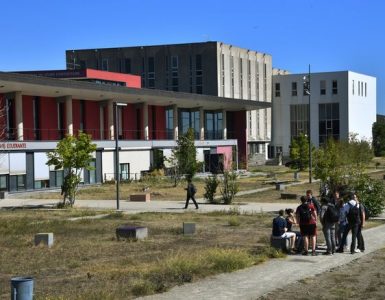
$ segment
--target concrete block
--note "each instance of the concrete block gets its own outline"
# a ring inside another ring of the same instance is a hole
[[[288,238],[277,237],[271,236],[270,240],[271,246],[272,247],[285,252],[289,252],[290,250],[290,239]]]
[[[187,235],[188,234],[195,234],[196,230],[196,225],[195,223],[187,222],[183,222],[183,234]]]
[[[145,193],[147,194],[134,194],[130,195],[130,201],[139,202],[150,202],[150,193]]]
[[[37,235],[36,233],[34,240],[35,246],[38,246],[41,242],[49,247],[50,247],[53,245],[54,241],[53,233],[38,233]]]
[[[280,190],[281,191],[285,190],[285,184],[281,183],[277,183],[276,186],[276,190]]]
[[[121,237],[128,239],[144,239],[148,237],[148,228],[146,227],[140,227],[124,225],[117,228],[116,229],[116,236],[118,241],[119,241]]]

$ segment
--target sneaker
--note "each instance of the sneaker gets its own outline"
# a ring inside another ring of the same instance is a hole
[[[331,252],[327,251],[327,252],[322,253],[322,255],[329,255],[327,256],[333,255]]]
[[[336,252],[339,253],[343,253],[344,252],[343,249],[337,249]]]
[[[354,252],[356,253],[360,253],[362,251],[359,249],[355,249]]]
[[[308,255],[308,251],[304,251],[303,250],[302,255],[307,256]]]

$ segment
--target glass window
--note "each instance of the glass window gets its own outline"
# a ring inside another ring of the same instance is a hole
[[[129,171],[130,173],[129,163],[121,163],[119,167],[120,167],[119,170],[120,176],[120,180],[128,180],[130,179],[130,175]]]
[[[339,103],[329,103],[325,104],[319,104],[319,141],[320,145],[326,142],[328,138],[333,138],[337,140],[339,139],[340,131],[339,108]]]
[[[365,97],[367,97],[367,83],[365,81]]]
[[[280,97],[280,83],[275,83],[275,97]]]
[[[0,189],[1,191],[5,191],[8,190],[8,182],[7,184],[8,180],[7,180],[8,175],[0,175]]]
[[[172,56],[171,59],[171,67],[174,68],[178,68],[178,56]]]
[[[127,58],[124,60],[125,68],[125,73],[131,73],[131,59]]]
[[[338,94],[338,85],[337,80],[333,80],[332,83],[332,94]]]
[[[354,84],[355,86],[354,80],[352,80],[352,93],[354,96]]]
[[[103,60],[102,58],[102,70],[107,71],[108,71],[108,59],[104,58]]]
[[[326,95],[326,82],[325,80],[321,80],[320,83],[320,94],[322,95]]]
[[[205,115],[205,138],[208,139],[216,140],[224,138],[223,137],[223,114],[224,113],[220,112],[210,111],[212,112],[206,112]]]
[[[167,139],[173,139],[174,120],[173,117],[173,108],[169,108],[165,110],[166,114],[166,133]]]
[[[293,138],[297,137],[301,134],[307,134],[308,132],[308,123],[309,125],[308,119],[309,105],[307,104],[301,104],[297,105],[290,105],[290,126],[291,138]]]
[[[297,82],[292,82],[292,96],[297,96]]]

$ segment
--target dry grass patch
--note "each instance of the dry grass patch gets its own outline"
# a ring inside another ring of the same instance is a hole
[[[256,264],[270,257],[280,257],[281,253],[270,249],[265,241],[270,234],[272,214],[242,215],[236,212],[208,214],[187,213],[183,214],[146,213],[135,215],[128,215],[112,213],[103,219],[81,219],[77,221],[67,221],[68,217],[75,214],[71,211],[20,211],[0,211],[0,263],[1,267],[0,280],[0,298],[9,299],[9,278],[18,275],[29,275],[35,278],[35,294],[37,299],[128,299],[136,296],[162,292],[176,285],[197,280],[213,274],[229,272]],[[123,224],[149,227],[149,238],[139,242],[122,241],[118,242],[115,237],[115,228]],[[49,249],[43,246],[35,247],[33,243],[34,234],[40,232],[54,232],[54,246]],[[182,222],[197,222],[197,234],[185,237],[181,232]],[[228,226],[231,217],[236,217],[239,224],[235,226]],[[76,215],[88,215],[88,211],[79,211]]]

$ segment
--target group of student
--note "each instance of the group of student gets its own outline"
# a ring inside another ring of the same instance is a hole
[[[359,200],[356,193],[350,192],[347,196],[346,202],[340,196],[339,191],[334,191],[330,197],[321,197],[321,204],[313,195],[312,190],[306,190],[306,196],[301,196],[301,204],[297,207],[295,212],[293,209],[280,210],[278,216],[273,219],[273,228],[272,233],[273,237],[278,237],[290,239],[290,245],[291,253],[301,253],[304,255],[309,255],[309,247],[311,244],[312,256],[317,255],[316,251],[317,237],[317,221],[319,218],[326,243],[326,250],[322,255],[332,255],[336,252],[342,253],[347,246],[347,237],[350,231],[352,235],[350,249],[351,254],[365,251],[365,246],[364,239],[362,235],[362,229],[365,225],[367,214],[365,207]],[[298,225],[301,231],[293,231],[293,225]]]

